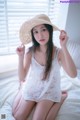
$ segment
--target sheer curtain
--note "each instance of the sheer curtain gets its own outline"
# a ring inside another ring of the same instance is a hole
[[[19,37],[19,32],[18,34],[20,26],[24,21],[29,19],[38,14],[44,13],[45,14],[49,15],[49,16],[51,19],[53,23],[53,20],[55,25],[58,19],[59,13],[59,7],[60,5],[59,0],[0,0],[0,55],[13,54],[15,53],[15,50],[17,46],[18,46],[20,42]]]

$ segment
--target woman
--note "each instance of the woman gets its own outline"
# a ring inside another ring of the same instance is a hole
[[[62,30],[61,31],[54,25],[53,25],[47,15],[41,14],[24,23],[21,28],[20,31],[20,38],[23,44],[30,42],[31,42],[32,39],[33,44],[25,55],[24,56],[25,51],[25,47],[24,45],[17,48],[17,53],[19,57],[19,77],[21,84],[22,87],[21,87],[19,92],[14,102],[13,107],[13,114],[16,120],[27,120],[27,119],[33,108],[36,105],[35,111],[33,116],[32,120],[51,120],[55,119],[58,112],[63,102],[67,96],[67,93],[65,92],[61,93],[60,84],[60,68],[61,64],[62,66],[67,73],[72,77],[75,77],[76,75],[77,74],[75,65],[66,47],[66,45],[68,38],[66,32]],[[52,39],[54,30],[59,30],[60,32],[60,41],[61,49],[60,49],[55,46],[54,45]]]

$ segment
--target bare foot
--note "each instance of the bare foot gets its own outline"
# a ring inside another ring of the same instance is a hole
[[[61,103],[62,105],[64,101],[66,99],[68,95],[66,91],[62,91]]]

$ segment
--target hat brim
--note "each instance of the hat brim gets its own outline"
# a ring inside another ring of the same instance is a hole
[[[31,32],[32,28],[38,25],[43,24],[47,24],[52,26],[53,27],[53,31],[60,31],[60,29],[56,26],[54,25],[50,22],[45,20],[39,19],[32,19],[28,21],[27,21],[24,23],[22,25],[20,29],[19,36],[20,34],[20,39],[23,44],[26,44],[32,41],[31,34]]]

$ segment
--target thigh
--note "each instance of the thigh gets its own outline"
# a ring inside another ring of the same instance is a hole
[[[12,110],[13,114],[15,113],[18,106],[21,99],[22,94],[21,96],[21,90],[19,91],[18,92],[15,98],[12,106]]]
[[[35,102],[33,101],[24,100],[23,95],[22,97],[21,92],[18,97],[17,103],[19,104],[15,107],[15,112],[13,112],[13,116],[18,120],[25,120],[28,116],[32,110],[35,104]],[[16,102],[16,101],[15,100],[15,102]],[[14,104],[15,104],[15,103],[14,102]]]
[[[35,111],[33,116],[33,120],[45,120],[49,111],[54,103],[55,102],[53,102],[49,100],[44,100],[40,101],[39,103],[37,103]]]

